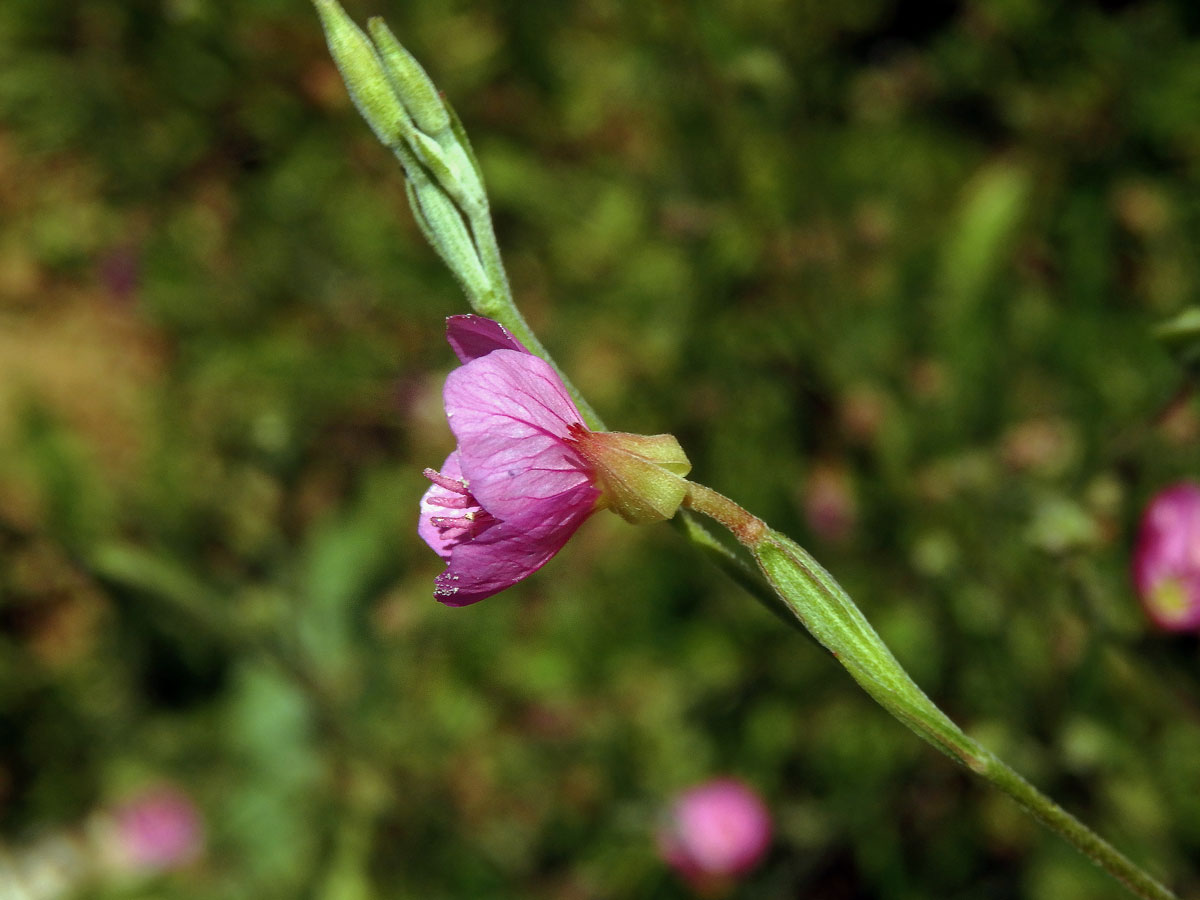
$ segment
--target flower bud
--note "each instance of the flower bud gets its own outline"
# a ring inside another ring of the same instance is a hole
[[[398,142],[401,122],[407,120],[408,114],[394,90],[381,61],[369,39],[348,16],[336,0],[314,0],[321,19],[329,48],[355,105],[377,136],[385,145],[392,146]]]
[[[438,91],[420,63],[403,47],[381,18],[376,17],[368,20],[368,28],[378,50],[387,74],[396,93],[410,114],[417,127],[428,135],[436,137],[450,128],[450,118]]]
[[[1200,628],[1200,486],[1188,481],[1163,490],[1150,501],[1143,516],[1133,559],[1133,579],[1146,613],[1155,624],[1164,630],[1183,631]]]
[[[615,432],[592,432],[578,425],[571,430],[570,440],[581,457],[592,467],[601,496],[600,502],[632,524],[643,524],[666,520],[674,516],[688,491],[684,476],[690,472],[691,465],[677,439],[670,435],[647,436]]]
[[[149,873],[169,870],[189,864],[200,856],[204,843],[202,818],[190,797],[172,786],[160,786],[133,798],[113,810],[102,832],[104,836],[104,853],[113,869],[133,873]]]
[[[771,824],[768,812],[761,798],[742,782],[725,777],[698,786],[678,796],[658,837],[660,851],[664,859],[699,890],[710,893],[720,889],[721,883],[748,872],[761,860],[770,843]]]

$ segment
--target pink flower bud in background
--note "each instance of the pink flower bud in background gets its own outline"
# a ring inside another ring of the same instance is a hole
[[[98,267],[100,281],[114,299],[121,301],[128,301],[134,298],[141,282],[141,262],[138,248],[131,244],[124,244],[111,249],[100,259]]]
[[[1150,501],[1143,516],[1133,559],[1133,580],[1144,607],[1151,620],[1162,629],[1174,631],[1192,630],[1200,627],[1200,486],[1188,481],[1163,490]]]
[[[159,786],[139,795],[117,807],[111,813],[106,832],[110,858],[115,868],[133,872],[157,872],[176,868],[197,860],[203,848],[203,824],[198,810],[187,795],[173,787]]]
[[[818,463],[810,472],[803,490],[803,505],[806,522],[815,535],[830,543],[842,543],[852,535],[857,523],[857,505],[850,475],[845,468],[835,463]]]
[[[676,799],[658,836],[661,856],[698,890],[705,892],[718,892],[722,886],[753,868],[765,854],[770,843],[771,823],[765,804],[755,792],[737,779],[723,778],[704,783],[685,792]]]

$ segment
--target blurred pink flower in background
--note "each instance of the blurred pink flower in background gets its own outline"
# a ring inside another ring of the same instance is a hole
[[[100,282],[114,299],[121,301],[128,301],[134,298],[141,282],[141,258],[139,249],[135,244],[127,243],[112,248],[99,259],[98,270]]]
[[[698,891],[716,893],[755,866],[767,852],[771,836],[771,822],[767,808],[757,793],[740,781],[732,778],[722,778],[706,782],[683,793],[675,800],[658,835],[659,850],[664,860],[679,872]]]
[[[135,872],[156,872],[180,867],[196,860],[201,854],[204,841],[202,819],[192,800],[179,789],[166,785],[153,788],[125,802],[111,811],[106,830],[109,856],[115,868]]]
[[[1185,631],[1200,627],[1200,486],[1190,482],[1182,482],[1159,492],[1149,503],[1143,516],[1133,559],[1133,577],[1136,588],[1148,616],[1160,628],[1173,631]]]
[[[814,464],[806,480],[803,491],[803,506],[806,523],[815,535],[830,543],[840,543],[850,539],[857,524],[857,505],[852,479],[844,466],[831,462]]]

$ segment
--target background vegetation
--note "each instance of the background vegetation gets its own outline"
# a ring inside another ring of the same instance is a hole
[[[668,528],[638,529],[598,516],[540,576],[475,608],[448,610],[430,597],[439,562],[414,535],[421,472],[451,449],[438,392],[452,361],[440,324],[465,303],[410,219],[399,170],[350,107],[311,9],[299,0],[4,0],[0,27],[0,836],[19,849],[145,782],[168,778],[194,796],[209,824],[206,860],[141,888],[94,887],[89,896],[199,898],[555,898],[687,896],[653,851],[655,817],[674,791],[716,773],[737,773],[766,794],[779,829],[771,856],[736,897],[1083,899],[1124,896],[1082,858],[889,719],[827,658],[705,565]],[[1057,799],[1184,892],[1200,892],[1200,692],[1196,638],[1153,634],[1130,591],[1128,554],[1140,507],[1157,488],[1197,472],[1198,409],[1187,376],[1151,338],[1153,325],[1197,300],[1200,264],[1200,7],[1187,1],[884,0],[620,3],[616,0],[362,0],[345,4],[357,19],[383,14],[454,102],[479,150],[516,294],[535,327],[614,428],[678,434],[698,476],[805,543],[845,584],[923,687],[959,721]]]

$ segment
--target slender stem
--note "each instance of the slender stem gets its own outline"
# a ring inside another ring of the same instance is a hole
[[[690,510],[681,509],[671,522],[693,545],[703,553],[732,580],[761,604],[782,623],[815,642],[811,635],[794,613],[780,598],[763,578],[757,567],[753,566],[742,556],[716,538],[701,522],[698,516]]]
[[[925,740],[1008,794],[1033,816],[1087,856],[1136,895],[1147,900],[1173,900],[1173,893],[960,729],[915,684],[839,584],[808,553],[730,499],[702,485],[690,483],[683,505],[723,524],[750,550],[780,600],[878,703]]]
[[[1041,792],[1008,766],[988,753],[988,768],[982,775],[1013,798],[1032,815],[1050,829],[1060,835],[1112,876],[1126,886],[1133,894],[1146,900],[1176,900],[1176,895],[1163,884],[1136,865],[1118,850]]]
[[[712,518],[725,527],[745,546],[753,547],[769,529],[766,523],[717,491],[694,482],[690,482],[682,505]]]

